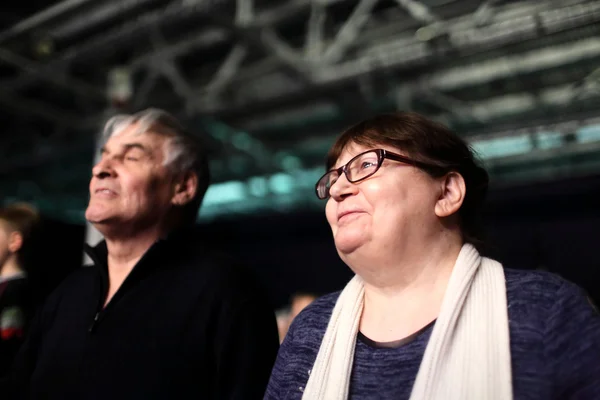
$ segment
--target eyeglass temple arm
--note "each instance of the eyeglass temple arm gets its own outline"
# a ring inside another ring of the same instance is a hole
[[[386,150],[383,150],[382,154],[384,158],[388,158],[397,161],[416,166],[417,167],[427,169],[442,169],[442,167],[440,166],[415,160]]]

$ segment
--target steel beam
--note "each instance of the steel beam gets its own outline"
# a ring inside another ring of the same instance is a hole
[[[190,51],[190,50],[203,48],[217,44],[223,43],[232,38],[231,25],[228,24],[228,29],[221,28],[217,29],[209,27],[203,32],[194,37],[156,49],[156,51],[140,56],[129,65],[135,70],[145,67],[154,57],[165,56],[170,58],[182,55]],[[314,2],[311,0],[291,0],[285,4],[271,9],[253,13],[252,19],[243,18],[240,22],[236,24],[239,28],[260,30],[267,27],[274,26],[296,15],[300,11],[304,10],[311,6]],[[275,66],[279,66],[278,58],[275,56],[270,56],[268,61]],[[319,4],[334,3],[348,0],[331,0],[318,2]]]
[[[81,120],[79,116],[66,112],[36,101],[24,99],[14,95],[0,92],[0,102],[5,108],[10,110],[27,118],[34,116],[38,116],[43,118],[48,121],[56,123],[62,126],[67,126],[76,125]]]
[[[327,16],[325,5],[315,0],[312,4],[310,16],[307,25],[307,30],[304,48],[305,54],[305,58],[311,63],[316,64],[324,49],[324,28]]]
[[[370,18],[372,10],[378,2],[378,0],[361,0],[350,16],[342,26],[338,32],[332,44],[325,51],[322,58],[322,63],[327,64],[332,64],[338,62],[344,55],[348,47],[354,42],[360,31]]]
[[[105,102],[106,98],[104,91],[96,87],[78,79],[66,76],[66,74],[51,74],[43,73],[43,66],[36,63],[25,58],[0,48],[0,60],[12,65],[26,72],[39,78],[39,79],[68,90],[82,97],[94,100]],[[3,87],[4,90],[10,90],[10,87]]]
[[[401,6],[416,20],[424,24],[432,24],[440,21],[438,17],[433,14],[427,5],[423,4],[421,1],[411,0],[395,0]]]
[[[117,18],[126,13],[141,9],[148,7],[157,2],[157,0],[114,0],[101,2],[95,1],[96,4],[91,5],[81,12],[74,15],[67,20],[48,29],[49,34],[53,39],[58,41],[68,39],[78,35],[84,31],[99,25],[100,24]]]
[[[45,23],[59,16],[77,8],[87,3],[98,0],[65,0],[50,7],[20,22],[4,31],[0,32],[0,44],[18,35],[28,32]]]
[[[322,66],[313,70],[317,75],[317,81],[323,88],[355,80],[362,75],[392,68],[400,68],[427,62],[428,58],[433,54],[426,43],[421,42],[410,36],[386,41],[385,39],[373,36],[368,39],[372,41],[359,57],[334,66]],[[473,29],[472,21],[465,17],[460,17],[453,22],[457,25],[450,30],[457,39],[457,47],[463,48],[488,50],[496,46],[506,45],[508,40],[513,42],[522,40],[521,36],[512,34],[512,24],[503,27],[503,23],[513,17],[529,19],[532,14],[542,17],[548,27],[564,24],[562,20],[570,16],[591,20],[599,14],[573,15],[573,11],[566,13],[563,9],[551,10],[549,4],[527,4],[523,9],[512,6],[499,8],[494,20],[496,24],[489,27],[488,32],[505,35],[501,29],[505,29],[510,36],[504,36],[502,42],[492,40],[492,44],[483,44],[476,34],[460,34]],[[596,57],[595,44],[583,45],[580,40],[572,45],[549,47],[548,51],[540,50],[526,53],[523,61],[529,61],[533,70],[543,69],[552,65],[563,65],[582,59]],[[279,63],[274,58],[268,58],[253,65],[244,68],[237,73],[232,84],[244,85],[251,81],[255,81],[266,74],[277,71]],[[480,77],[484,72],[478,69],[489,66],[496,78],[501,78],[501,68],[507,59],[501,57],[499,67],[495,69],[496,60],[467,66],[472,73],[464,73],[464,67],[457,68],[457,79],[463,79],[465,84]],[[585,8],[574,10],[578,13],[590,11],[599,6],[600,2],[586,3]],[[298,96],[304,88],[290,94],[288,85],[282,88],[281,96]],[[218,104],[203,111],[209,113],[226,111],[224,107]],[[468,37],[474,37],[478,44],[468,42]],[[510,64],[520,63],[519,56],[517,57]],[[199,95],[203,95],[203,88],[197,88]],[[273,98],[277,97],[276,90],[272,90]],[[554,56],[543,55],[555,51]],[[361,37],[371,36],[366,31]],[[443,76],[451,71],[441,71]],[[262,99],[251,102],[253,106]],[[545,12],[553,12],[552,18]]]
[[[589,38],[567,44],[555,46],[534,50],[516,55],[500,57],[476,63],[467,63],[451,68],[443,69],[420,77],[410,85],[411,91],[421,88],[444,92],[470,86],[479,85],[496,80],[560,66],[567,66],[584,60],[594,60],[600,57],[600,38]],[[333,76],[333,71],[326,79],[321,81],[321,85],[324,89],[340,82],[355,80],[361,71],[356,70],[351,74],[345,75],[343,70],[338,71],[338,76]],[[242,110],[251,105],[258,106],[258,99],[241,105],[234,109],[217,105],[213,107],[201,111],[212,114],[226,112],[235,113],[237,109]],[[282,88],[286,90],[286,96],[292,99],[298,97],[304,89],[300,88],[295,91],[290,92],[288,87]],[[284,98],[280,96],[279,101],[274,103],[285,104]],[[235,84],[244,85],[236,80]],[[266,99],[261,101],[270,101]]]
[[[275,56],[286,68],[294,73],[307,82],[311,81],[311,66],[294,50],[289,45],[279,38],[275,31],[269,28],[265,28],[258,30],[250,29],[246,29],[237,24],[236,22],[216,13],[211,13],[209,19],[220,26],[231,31],[234,36],[241,42],[258,49],[266,53]]]
[[[63,67],[69,62],[90,53],[96,56],[98,51],[105,49],[112,49],[113,44],[123,38],[134,34],[139,31],[154,27],[163,22],[175,19],[190,12],[202,12],[205,7],[199,4],[193,7],[183,7],[181,2],[175,2],[161,10],[144,14],[132,22],[128,22],[98,38],[91,39],[66,51],[40,69],[40,73],[47,74]],[[224,41],[231,37],[231,31],[209,28],[207,31],[181,42],[159,48],[154,51],[135,60],[131,63],[132,71],[145,66],[157,56],[164,56],[175,57],[185,53],[192,49],[214,44]],[[300,10],[307,9],[311,4],[311,0],[292,0],[284,5],[255,14],[253,19],[245,18],[240,26],[247,28],[262,28],[276,24],[295,15]],[[15,79],[6,79],[0,82],[0,86],[9,90],[18,90],[27,86],[37,78],[28,74],[23,74]],[[333,3],[347,0],[329,0],[328,3]],[[228,0],[220,0],[215,3],[223,3]],[[91,0],[78,0],[82,3]]]
[[[158,58],[165,58],[172,59],[187,53],[192,50],[208,47],[225,42],[233,36],[228,30],[221,28],[209,28],[202,33],[193,36],[177,43],[160,45],[151,52],[140,56],[130,62],[129,66],[133,72],[146,67]]]
[[[231,51],[212,78],[210,82],[204,88],[208,95],[212,97],[216,96],[229,84],[237,72],[248,52],[247,46],[237,44]]]
[[[62,53],[56,58],[46,64],[38,71],[43,74],[51,74],[73,60],[79,60],[99,57],[104,53],[114,51],[114,45],[125,38],[141,34],[142,31],[171,22],[175,23],[181,16],[204,15],[210,8],[227,2],[229,0],[217,0],[209,3],[201,2],[193,6],[182,7],[179,1],[171,4],[163,9],[143,14],[134,21],[125,23],[117,28],[71,48]],[[30,74],[24,74],[16,78],[0,80],[0,87],[10,90],[19,90],[27,86],[35,80]]]

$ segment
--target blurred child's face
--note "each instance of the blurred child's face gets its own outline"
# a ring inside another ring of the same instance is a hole
[[[14,256],[20,247],[19,243],[15,241],[17,233],[12,228],[6,221],[0,219],[0,270],[10,258]]]
[[[9,250],[9,246],[10,232],[7,225],[2,221],[0,219],[0,270],[12,253]]]

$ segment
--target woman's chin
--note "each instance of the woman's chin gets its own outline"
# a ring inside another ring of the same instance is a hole
[[[362,246],[367,240],[364,231],[346,232],[342,233],[338,231],[338,234],[334,237],[335,245],[337,250],[340,255],[347,255],[352,253]]]

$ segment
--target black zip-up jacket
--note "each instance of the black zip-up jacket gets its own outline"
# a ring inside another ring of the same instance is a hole
[[[145,254],[103,310],[108,284],[106,244],[101,243],[89,252],[95,265],[82,268],[66,279],[50,297],[33,322],[30,333],[19,354],[11,375],[0,387],[2,398],[10,392],[13,398],[56,400],[119,399],[262,399],[279,346],[274,314],[251,275],[224,257],[212,255],[200,246],[188,230],[157,242]]]

